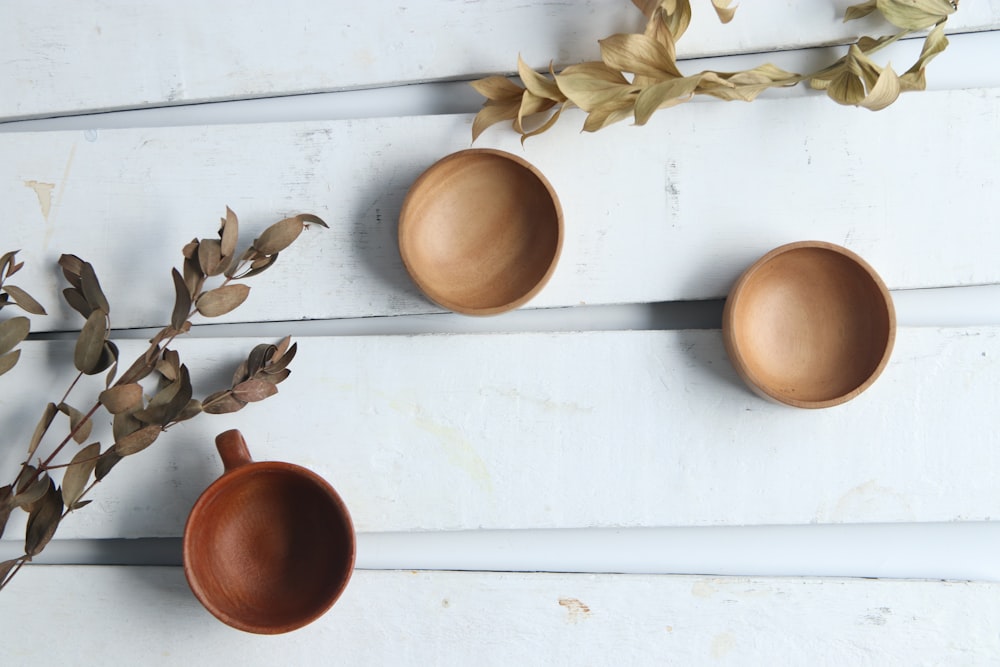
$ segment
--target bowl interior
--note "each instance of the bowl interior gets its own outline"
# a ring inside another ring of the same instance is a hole
[[[474,149],[453,154],[433,165],[414,183],[404,203],[399,223],[399,243],[402,259],[412,278],[429,298],[450,310],[470,314],[493,314],[514,308],[526,302],[540,290],[554,270],[562,242],[562,214],[558,200],[550,185],[532,166],[519,158],[498,151]]]
[[[866,388],[881,371],[893,345],[895,326],[891,300],[880,279],[861,260],[834,246],[802,245],[768,256],[749,270],[731,296],[727,342],[738,356],[738,369],[751,384],[777,400],[804,407],[822,407],[844,401]]]
[[[266,633],[284,632],[304,625],[328,610],[346,585],[354,562],[353,528],[342,502],[324,483],[304,475],[288,463],[282,467],[256,463],[226,474],[207,491],[191,513],[185,533],[185,569],[194,592],[211,612],[228,624],[253,632]]]

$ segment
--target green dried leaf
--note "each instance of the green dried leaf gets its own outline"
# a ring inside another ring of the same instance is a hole
[[[97,464],[97,458],[100,453],[100,443],[94,442],[78,451],[65,471],[62,483],[62,499],[65,506],[73,507],[84,491]]]
[[[273,255],[285,249],[295,241],[305,227],[301,218],[297,216],[284,219],[269,226],[253,243],[253,248],[263,255]]]
[[[28,557],[33,557],[40,553],[52,538],[62,517],[63,507],[61,494],[50,479],[49,487],[43,498],[30,512],[27,524],[25,546],[25,552]]]
[[[224,414],[238,411],[245,407],[246,403],[234,397],[232,391],[227,389],[210,395],[202,401],[202,407],[204,412],[210,414]]]
[[[128,383],[115,386],[104,391],[99,396],[99,401],[111,414],[116,415],[137,408],[141,408],[143,396],[142,387],[136,383]]]
[[[59,411],[67,415],[70,420],[70,429],[73,434],[73,438],[77,443],[81,444],[89,438],[92,428],[92,421],[88,418],[82,412],[64,402],[58,405]]]
[[[20,356],[21,350],[18,349],[0,356],[0,375],[3,375],[14,367],[18,361]]]
[[[45,433],[46,433],[58,411],[56,404],[50,402],[46,405],[41,418],[37,424],[28,447],[27,459],[30,460],[40,443]]]
[[[103,311],[106,315],[110,315],[110,306],[103,292],[93,267],[89,262],[83,262],[81,272],[81,289],[85,298],[92,309]]]
[[[890,23],[904,29],[915,30],[922,30],[947,19],[947,17],[956,11],[955,3],[948,0],[877,0],[877,8]]]
[[[204,239],[200,241],[198,248],[198,262],[203,273],[208,276],[214,276],[222,274],[229,264],[223,262],[221,250],[221,241],[213,239]]]
[[[238,400],[246,402],[255,402],[263,400],[277,393],[277,388],[275,384],[268,381],[252,378],[239,384],[232,389],[233,396]]]
[[[85,318],[89,317],[93,311],[83,294],[78,288],[72,287],[64,289],[62,293],[67,304],[75,310]]]
[[[95,469],[95,479],[99,481],[103,480],[110,471],[123,457],[116,453],[114,446],[111,446],[99,456]]]
[[[17,305],[27,312],[36,315],[47,315],[45,309],[33,298],[29,294],[19,287],[12,285],[5,285],[3,288],[10,296]]]
[[[25,339],[30,331],[30,321],[27,317],[21,316],[17,316],[4,321],[0,323],[0,354],[5,354],[11,350]]]
[[[876,10],[877,6],[876,0],[867,0],[866,2],[848,7],[845,11],[844,22],[859,19],[864,17]]]
[[[153,444],[162,431],[162,427],[156,423],[146,426],[116,442],[114,446],[114,450],[118,456],[123,457],[138,453]]]
[[[667,49],[656,40],[646,35],[619,33],[599,41],[602,60],[607,66],[619,72],[628,72],[661,80],[682,76]],[[560,86],[567,97],[573,98]]]
[[[182,329],[187,320],[192,304],[191,294],[183,277],[176,269],[172,269],[171,275],[173,279],[175,290],[175,300],[171,320],[171,326],[178,330]]]
[[[245,301],[249,294],[250,288],[243,284],[231,284],[214,289],[201,295],[196,302],[196,306],[199,313],[206,317],[215,317],[223,315],[235,309]]]
[[[104,350],[104,345],[108,332],[108,326],[106,312],[96,308],[90,315],[82,328],[75,347],[74,360],[75,367],[84,374],[91,375],[104,370],[99,368]]]

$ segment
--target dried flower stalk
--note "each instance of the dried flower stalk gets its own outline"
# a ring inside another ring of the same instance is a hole
[[[929,62],[949,45],[943,30],[948,17],[957,10],[958,0],[871,0],[846,8],[845,22],[877,13],[899,30],[894,34],[878,38],[862,37],[849,47],[847,54],[827,67],[808,75],[787,72],[769,63],[744,71],[732,72],[704,71],[686,76],[680,71],[676,58],[676,44],[687,29],[691,16],[690,0],[632,0],[648,19],[643,34],[616,34],[600,41],[601,60],[568,66],[556,74],[550,64],[549,77],[534,71],[518,58],[520,85],[502,76],[493,76],[472,82],[472,86],[487,99],[472,125],[473,141],[489,126],[508,120],[524,140],[552,128],[565,108],[576,106],[588,113],[583,128],[590,133],[631,116],[637,125],[644,125],[657,110],[683,103],[699,93],[727,100],[751,101],[769,88],[793,86],[802,82],[824,91],[837,103],[879,110],[893,103],[903,91],[926,89],[925,68]],[[919,58],[904,74],[897,74],[890,65],[878,66],[869,56],[908,35],[929,29]],[[720,21],[728,23],[736,12],[727,0],[711,0]],[[533,116],[531,129],[524,121]]]
[[[183,267],[172,271],[175,296],[170,322],[150,340],[149,347],[114,381],[119,368],[118,347],[108,338],[111,330],[110,307],[91,264],[74,255],[62,255],[58,262],[69,285],[62,293],[67,303],[85,319],[74,349],[74,364],[78,373],[61,399],[47,404],[27,447],[27,455],[12,483],[0,487],[0,537],[12,512],[19,508],[28,513],[24,555],[0,563],[0,591],[4,588],[24,564],[40,553],[52,538],[63,518],[92,501],[83,499],[121,460],[151,446],[162,432],[201,413],[218,414],[233,412],[278,393],[277,385],[288,377],[297,346],[287,337],[276,344],[258,344],[236,370],[230,387],[199,400],[194,398],[190,376],[177,351],[170,347],[175,337],[190,331],[193,316],[215,317],[230,312],[245,301],[251,288],[239,281],[257,275],[273,265],[279,253],[289,247],[310,224],[328,226],[315,215],[302,214],[273,223],[241,254],[237,255],[238,218],[228,207],[216,239],[195,239],[183,248]],[[0,256],[0,309],[13,304],[32,314],[46,314],[41,305],[20,288],[4,282],[23,266],[15,261],[16,251]],[[0,321],[0,375],[18,363],[19,350],[14,349],[27,335],[31,324],[25,316]],[[102,407],[112,415],[113,442],[104,449],[98,441],[78,449],[65,464],[56,460],[73,443],[82,445],[89,440],[95,413]],[[107,372],[103,390],[85,413],[66,402],[82,376]],[[60,412],[68,418],[67,433],[44,457],[38,452],[49,429]],[[140,382],[152,375],[158,380],[149,398]],[[207,281],[220,276],[222,284],[209,288]],[[59,487],[51,474],[63,468]]]

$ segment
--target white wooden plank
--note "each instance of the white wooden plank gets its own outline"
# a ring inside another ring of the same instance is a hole
[[[641,31],[642,14],[623,0],[591,0],[569,3],[483,3],[454,0],[352,3],[327,3],[305,0],[253,6],[231,0],[205,6],[195,0],[149,3],[127,9],[111,1],[83,7],[68,0],[47,3],[44,11],[25,0],[3,3],[0,20],[0,117],[18,118],[111,109],[290,94],[470,76],[482,73],[513,71],[518,52],[538,69],[598,58],[597,40],[617,32]],[[850,41],[862,34],[884,34],[892,28],[871,18],[844,25],[842,18],[847,1],[810,0],[793,3],[747,3],[728,26],[719,24],[710,8],[696,5],[695,21],[678,46],[681,57],[767,51]],[[1000,28],[1000,4],[995,0],[964,0],[960,10],[947,24],[953,32]]]
[[[95,502],[63,523],[59,537],[178,537],[194,499],[222,470],[212,443],[215,434],[233,426],[243,430],[257,459],[291,460],[316,470],[340,490],[362,532],[468,529],[739,525],[987,520],[1000,516],[1000,432],[995,427],[995,406],[1000,403],[1000,327],[962,329],[901,329],[889,367],[871,389],[844,406],[818,411],[792,409],[757,398],[740,383],[725,356],[719,331],[671,331],[323,338],[302,338],[293,374],[277,396],[234,415],[202,417],[174,428],[150,449],[122,463],[95,492]],[[56,400],[71,378],[48,376],[72,352],[69,343],[26,343],[21,364],[3,382],[27,382],[23,391],[0,393],[0,418],[10,443],[27,442],[45,400]],[[178,343],[203,396],[219,388],[254,342],[235,339],[201,339]],[[11,445],[0,452],[0,469],[12,472],[24,449]],[[23,512],[12,518],[5,540],[23,535]],[[121,345],[126,359],[137,352],[136,340]],[[106,418],[91,438],[108,438]]]
[[[181,568],[37,566],[26,568],[0,597],[0,614],[5,622],[4,659],[8,665],[75,664],[111,656],[119,664],[247,664],[455,665],[704,664],[790,664],[835,665],[990,664],[1000,660],[1000,591],[996,583],[942,582],[895,580],[673,577],[669,576],[357,571],[344,594],[331,611],[310,626],[286,635],[263,637],[235,631],[214,620],[188,591]],[[45,641],[44,634],[57,632],[60,641]]]
[[[1000,209],[1000,190],[993,164],[1000,151],[1000,89],[914,93],[880,114],[841,107],[821,98],[760,100],[751,105],[709,103],[671,108],[643,129],[621,124],[594,135],[578,135],[579,114],[571,114],[552,132],[529,141],[522,154],[546,173],[563,201],[567,233],[563,255],[552,281],[531,305],[544,307],[722,297],[742,270],[769,249],[788,241],[816,238],[844,244],[871,261],[892,289],[1000,283],[997,227],[981,224],[983,212]],[[468,146],[469,115],[345,121],[0,135],[0,195],[7,206],[4,243],[22,250],[41,297],[57,294],[58,272],[50,269],[60,252],[74,252],[94,262],[112,300],[114,325],[120,327],[163,324],[173,295],[168,269],[177,263],[180,247],[195,235],[211,236],[225,204],[239,212],[248,238],[284,214],[305,210],[324,216],[334,229],[312,233],[257,282],[252,302],[223,321],[316,319],[435,311],[402,270],[394,228],[403,196],[417,175],[439,157]],[[521,153],[511,129],[497,127],[480,143]],[[79,319],[65,310],[36,322],[36,329],[78,328]]]

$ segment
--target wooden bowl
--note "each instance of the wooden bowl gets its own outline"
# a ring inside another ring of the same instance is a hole
[[[317,619],[331,607],[345,589],[352,573],[356,549],[353,525],[343,501],[324,479],[305,468],[281,461],[252,462],[241,434],[234,430],[221,434],[216,441],[227,471],[201,495],[188,517],[183,540],[184,570],[192,591],[202,604],[221,621],[237,629],[260,634],[277,634],[295,630]]]
[[[427,297],[449,310],[470,315],[493,315],[522,306],[542,289],[555,270],[563,239],[563,218],[560,203],[550,184],[536,168],[518,156],[491,149],[469,149],[449,155],[428,168],[412,185],[404,201],[399,220],[399,251],[408,273]]]
[[[847,402],[869,387],[885,368],[894,344],[896,321],[891,295],[878,275],[862,258],[842,247],[817,240],[784,245],[764,255],[737,280],[726,301],[723,319],[723,336],[726,350],[739,375],[756,393],[779,402],[802,408],[824,408]]]

